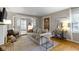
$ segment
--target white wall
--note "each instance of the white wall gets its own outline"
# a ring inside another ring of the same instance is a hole
[[[43,17],[48,17],[49,16],[50,18],[50,30],[51,32],[57,28],[57,26],[58,20],[57,22],[58,19],[64,17],[68,17],[66,18],[70,17],[70,9],[65,9],[67,10],[64,10],[50,14],[51,15],[48,15]],[[68,33],[67,35],[67,39],[68,37],[70,40],[71,36],[71,33]],[[69,20],[70,20],[70,19],[69,18]]]
[[[29,17],[36,18],[38,17],[28,15],[15,13],[9,12],[8,11],[7,19],[11,20],[13,24],[13,21],[14,17],[20,17],[18,18],[23,17]],[[13,28],[12,24],[8,26],[10,27],[7,29],[12,29]]]

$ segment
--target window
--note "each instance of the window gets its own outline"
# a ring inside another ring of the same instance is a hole
[[[73,33],[79,33],[79,14],[73,14],[72,21],[72,29]]]
[[[22,32],[20,31],[24,31],[29,32],[27,31],[31,29],[33,31],[36,26],[36,18],[28,17],[23,17],[25,18],[21,17],[14,17],[13,24],[14,30],[18,31]]]
[[[28,32],[33,32],[33,30],[36,26],[36,19],[32,18],[28,20]]]

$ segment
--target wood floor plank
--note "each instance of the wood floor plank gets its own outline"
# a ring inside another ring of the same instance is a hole
[[[51,40],[56,42],[60,44],[56,45],[58,46],[52,47],[48,50],[53,51],[79,51],[79,43],[74,43],[76,42],[69,41],[65,39],[52,38],[50,38]]]

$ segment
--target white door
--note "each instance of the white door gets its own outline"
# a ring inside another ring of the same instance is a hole
[[[26,19],[22,18],[20,22],[20,33],[22,34],[26,34],[27,32],[27,28]]]
[[[14,30],[20,32],[20,18],[16,17],[14,19]]]
[[[25,18],[21,18],[15,17],[14,22],[14,30],[19,32],[21,34],[26,34],[27,32],[27,28],[26,19]]]

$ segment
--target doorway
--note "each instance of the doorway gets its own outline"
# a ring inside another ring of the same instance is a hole
[[[23,18],[21,18],[20,21],[20,34],[26,34],[27,32],[27,23],[26,25],[27,21],[27,20]]]
[[[27,32],[27,22],[26,18],[22,18],[16,17],[14,19],[14,30],[19,32],[21,34],[26,34]]]

